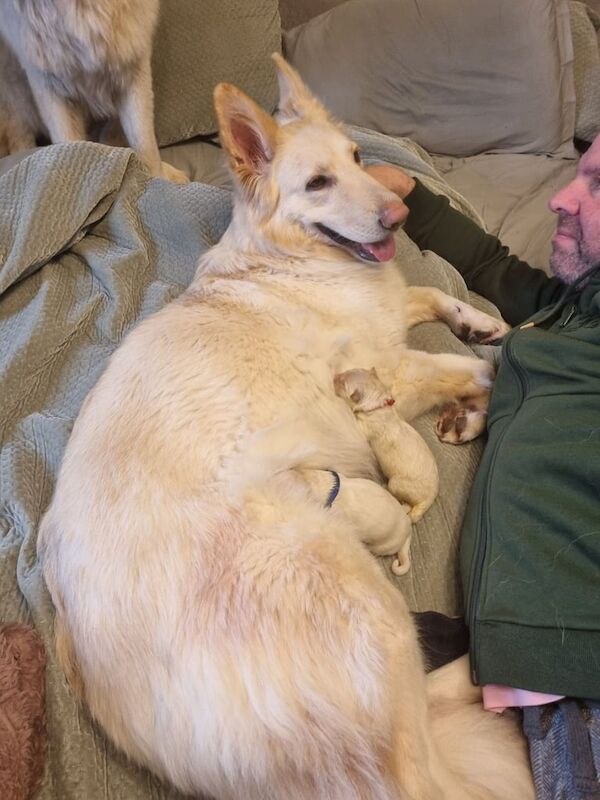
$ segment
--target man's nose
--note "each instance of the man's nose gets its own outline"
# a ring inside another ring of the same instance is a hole
[[[398,200],[393,200],[385,203],[382,208],[379,217],[380,225],[387,230],[393,231],[397,230],[404,221],[408,215],[408,209],[402,201]]]
[[[579,200],[576,179],[560,190],[550,199],[549,204],[550,210],[557,214],[563,213],[572,216],[577,214],[579,210]]]

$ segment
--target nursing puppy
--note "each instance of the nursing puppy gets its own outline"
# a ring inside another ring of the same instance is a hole
[[[151,69],[152,39],[158,15],[158,0],[4,0],[0,0],[0,103],[0,139],[4,139],[4,149],[11,151],[33,146],[36,134],[46,132],[53,143],[84,140],[89,121],[118,117],[127,141],[154,175],[180,182],[187,182],[186,175],[161,161],[154,131],[154,108]]]
[[[434,502],[439,490],[438,469],[433,455],[422,438],[415,429],[401,418],[395,407],[395,401],[388,388],[379,379],[376,370],[352,369],[334,376],[334,386],[336,393],[346,401],[352,409],[359,425],[370,445],[381,469],[388,482],[387,487],[390,492],[405,508],[411,522],[417,522]],[[410,567],[410,544],[412,528],[408,526],[405,538],[391,567],[395,574],[404,575]]]
[[[315,494],[299,470],[336,469],[346,481],[370,479],[372,501],[389,493],[372,479],[379,475],[374,456],[349,407],[334,392],[333,375],[358,364],[373,364],[394,392],[398,407],[419,410],[438,402],[486,396],[492,378],[488,365],[474,358],[416,353],[405,348],[406,327],[421,294],[409,294],[395,264],[393,231],[407,214],[399,200],[362,170],[356,147],[279,57],[280,113],[276,122],[234,86],[220,85],[214,94],[222,138],[235,181],[233,219],[222,240],[201,259],[196,279],[183,295],[137,327],[120,346],[81,410],[65,453],[52,502],[42,522],[39,544],[44,574],[55,605],[57,654],[71,681],[116,746],[187,793],[229,800],[454,800],[534,798],[521,733],[507,720],[485,716],[463,664],[440,677],[430,700],[417,638],[405,601],[384,575],[362,541],[377,545],[377,533]],[[497,321],[471,310],[477,329],[497,337]],[[294,439],[294,419],[302,424],[302,440]]]

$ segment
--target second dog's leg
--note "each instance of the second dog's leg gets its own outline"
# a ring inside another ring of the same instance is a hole
[[[409,287],[407,291],[407,323],[409,328],[422,322],[440,320],[446,322],[456,336],[461,339],[470,343],[490,344],[502,338],[511,329],[504,321],[491,316],[433,287]]]
[[[397,370],[381,377],[390,388],[400,414],[405,420],[410,421],[436,406],[453,403],[455,425],[451,420],[438,428],[438,434],[442,440],[457,443],[468,441],[481,433],[485,426],[485,413],[494,376],[493,368],[484,360],[453,354],[433,354],[408,350],[404,355]],[[464,414],[459,416],[458,409],[464,410]]]
[[[154,98],[153,94],[150,59],[140,65],[124,95],[119,111],[119,117],[129,145],[133,148],[155,177],[163,177],[178,183],[188,183],[187,176],[182,172],[161,161],[154,126]]]
[[[29,76],[31,88],[37,104],[40,115],[46,127],[52,143],[57,143],[75,141],[82,141],[86,139],[86,129],[84,117],[82,110],[79,106],[56,94],[40,83],[39,78],[34,74]]]

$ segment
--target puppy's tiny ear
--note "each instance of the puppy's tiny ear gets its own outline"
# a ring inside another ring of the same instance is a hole
[[[261,173],[272,159],[275,151],[278,127],[276,122],[242,91],[229,84],[221,83],[215,88],[214,95],[215,108],[219,124],[221,142],[229,157],[230,165],[242,181]]]
[[[294,120],[308,117],[329,119],[329,115],[325,108],[309,90],[304,83],[297,72],[280,54],[275,52],[272,57],[276,65],[279,88],[279,100],[276,117],[283,124]]]
[[[352,392],[350,396],[350,400],[354,403],[357,404],[362,401],[363,397],[363,393],[357,388]]]

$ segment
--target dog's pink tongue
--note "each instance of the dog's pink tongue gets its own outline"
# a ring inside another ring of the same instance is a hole
[[[377,261],[382,262],[390,260],[394,257],[396,252],[394,236],[390,234],[386,239],[377,242],[362,244],[362,248],[373,256]]]

